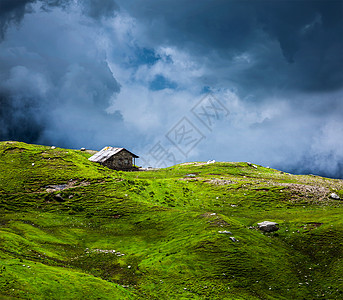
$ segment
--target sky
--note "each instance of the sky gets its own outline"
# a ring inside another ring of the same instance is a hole
[[[154,0],[0,0],[0,140],[12,140],[77,149],[81,147],[98,150],[107,145],[124,147],[140,156],[138,165],[162,167],[188,161],[246,161],[298,174],[315,174],[339,178],[343,177],[343,1],[316,1]]]

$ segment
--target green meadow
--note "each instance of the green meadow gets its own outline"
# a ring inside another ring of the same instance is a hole
[[[15,142],[0,142],[0,299],[301,299],[343,299],[343,201],[329,198],[333,191],[343,199],[343,181],[311,175],[294,175],[257,165],[251,165],[244,162],[189,163],[158,170],[127,172],[111,170],[88,160],[90,153]],[[263,233],[256,224],[265,220],[278,222],[280,230],[270,233]]]

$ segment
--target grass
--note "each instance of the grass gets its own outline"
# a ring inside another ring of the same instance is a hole
[[[260,166],[253,167],[245,163],[195,163],[142,172],[126,172],[114,171],[88,161],[89,154],[85,152],[13,142],[0,142],[0,298],[9,299],[265,299],[342,299],[343,245],[342,202],[328,198],[332,191],[342,196],[343,181],[313,176],[296,176]],[[257,229],[257,223],[264,220],[277,221],[281,230],[265,235]],[[66,189],[53,191],[48,189],[56,185],[65,185]],[[230,231],[229,235],[219,231]],[[235,243],[229,237],[236,237]]]

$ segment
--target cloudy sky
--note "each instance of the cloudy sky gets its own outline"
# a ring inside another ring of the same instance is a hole
[[[290,1],[156,0],[0,0],[0,140],[14,140],[65,147],[99,149],[107,145],[125,147],[141,156],[140,165],[164,166],[179,162],[214,159],[218,161],[247,161],[297,173],[311,173],[343,178],[343,1]]]

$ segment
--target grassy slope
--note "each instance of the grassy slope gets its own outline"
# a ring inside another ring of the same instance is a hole
[[[80,151],[8,142],[1,142],[0,150],[0,298],[55,299],[311,299],[341,299],[343,291],[343,247],[342,202],[327,198],[331,190],[343,197],[343,181],[313,176],[295,176],[259,166],[255,168],[244,163],[191,164],[147,172],[116,172],[88,161],[89,154]],[[257,222],[266,220],[277,221],[281,227],[277,233],[263,234],[255,228]],[[74,186],[61,191],[47,193],[46,185],[69,184]],[[229,230],[232,234],[222,234],[217,231]],[[234,236],[239,242],[232,242],[229,236]]]

